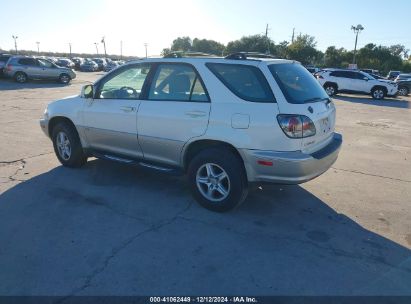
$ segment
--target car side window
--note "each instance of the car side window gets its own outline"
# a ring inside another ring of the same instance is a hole
[[[338,71],[334,71],[330,73],[330,76],[337,77],[342,77],[341,73]]]
[[[347,74],[347,78],[354,79],[358,79],[357,74],[359,73],[353,72],[346,72]]]
[[[38,65],[36,60],[32,58],[22,58],[18,60],[19,64],[29,66],[36,66]]]
[[[53,64],[50,62],[46,60],[38,59],[39,65],[42,67],[49,68],[53,68]]]
[[[99,87],[100,89],[97,91],[96,98],[103,99],[139,99],[143,86],[150,69],[150,64],[141,64],[137,65],[131,66],[124,69],[120,70],[113,74],[112,76],[102,82]]]
[[[249,65],[239,64],[209,63],[205,64],[217,78],[234,94],[244,100],[255,102],[275,102],[274,96],[265,77],[257,67]]]
[[[356,73],[356,75],[357,79],[362,80],[367,80],[365,79],[371,80],[371,78],[365,74],[360,73]]]
[[[184,64],[160,64],[153,78],[148,95],[148,99],[153,100],[188,101],[208,102],[209,100],[202,82],[195,70],[190,65]]]

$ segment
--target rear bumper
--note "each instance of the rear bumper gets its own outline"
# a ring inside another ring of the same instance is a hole
[[[242,149],[240,151],[244,160],[245,165],[249,182],[266,182],[286,184],[299,184],[310,180],[320,175],[329,169],[336,160],[338,156],[342,143],[342,135],[335,133],[330,143],[319,151],[311,154],[305,154],[300,151],[288,152],[267,151]],[[258,164],[258,161],[265,161],[265,165]],[[266,165],[271,163],[273,165]]]

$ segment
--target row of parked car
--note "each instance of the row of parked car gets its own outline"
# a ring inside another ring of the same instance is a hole
[[[57,80],[62,83],[66,84],[76,77],[74,70],[85,71],[83,72],[94,71],[105,71],[107,72],[123,64],[125,61],[116,61],[104,58],[99,58],[87,59],[76,57],[71,59],[67,58],[59,58],[39,56],[24,56],[5,54],[0,54],[0,76],[5,76],[13,79],[18,82],[23,83],[30,79],[38,79]]]
[[[121,60],[113,60],[109,58],[88,58],[74,57],[70,59],[68,58],[60,58],[50,57],[44,58],[48,60],[58,65],[58,66],[71,68],[80,71],[86,72],[103,71],[107,72],[125,63]]]
[[[332,68],[320,69],[312,67],[306,67],[317,79],[327,92],[330,97],[338,93],[363,94],[369,94],[375,99],[382,99],[387,96],[392,97],[397,95],[406,96],[411,92],[411,74],[406,74],[399,71],[390,71],[386,78],[380,75],[378,70],[368,69],[355,70],[351,69],[336,69]]]

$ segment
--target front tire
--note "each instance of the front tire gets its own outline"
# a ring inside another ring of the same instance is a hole
[[[54,150],[57,157],[61,164],[64,166],[75,168],[76,167],[80,167],[87,162],[87,157],[84,152],[82,148],[80,140],[76,130],[69,124],[65,122],[61,122],[54,127],[52,131],[52,138]]]
[[[64,74],[61,74],[59,78],[59,82],[63,84],[67,84],[71,81],[71,77],[67,74],[63,73]]]
[[[387,95],[386,94],[385,90],[379,87],[372,89],[371,94],[373,99],[380,100],[385,99],[383,98]]]
[[[401,86],[400,88],[399,86],[398,93],[401,96],[407,96],[409,93],[409,89],[406,87]]]
[[[219,212],[226,212],[236,207],[244,201],[248,193],[247,179],[242,161],[238,156],[227,148],[209,148],[202,151],[193,158],[189,165],[188,172],[188,180],[191,192],[200,205],[212,211]]]

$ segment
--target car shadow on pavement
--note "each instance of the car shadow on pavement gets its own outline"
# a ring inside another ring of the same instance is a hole
[[[154,172],[100,160],[91,160],[83,168],[75,170],[60,166],[12,187],[0,196],[0,291],[0,295],[185,295],[189,294],[296,295],[411,295],[411,250],[364,228],[346,216],[335,211],[323,201],[300,186],[266,186],[250,192],[248,199],[237,209],[225,214],[213,213],[198,206],[191,197],[183,178],[163,175]]]
[[[392,107],[401,108],[411,108],[411,103],[405,97],[387,98],[386,98],[382,100],[375,100],[368,96],[361,97],[351,96],[343,96],[339,95],[335,97],[338,101],[339,100],[355,103],[358,103],[376,106]]]

